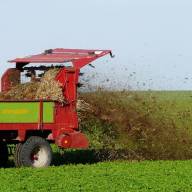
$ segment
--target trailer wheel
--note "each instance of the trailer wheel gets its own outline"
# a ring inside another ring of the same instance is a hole
[[[8,148],[6,143],[4,142],[0,142],[0,167],[2,167],[6,166],[6,165],[8,161]]]
[[[44,167],[46,167],[50,165],[52,160],[52,150],[49,143],[44,139],[42,137],[34,136],[29,137],[27,140],[23,145],[20,152],[20,157],[21,165],[30,167],[29,166],[37,168]]]
[[[14,158],[14,162],[16,167],[21,167],[22,163],[21,165],[20,155],[21,149],[23,145],[22,143],[18,143],[17,145],[16,143],[15,149]]]

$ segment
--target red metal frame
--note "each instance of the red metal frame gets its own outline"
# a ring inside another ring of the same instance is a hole
[[[26,65],[30,63],[59,63],[72,62],[75,68],[78,69],[79,69],[93,61],[105,55],[110,54],[112,55],[111,50],[88,50],[74,49],[70,49],[56,48],[58,49],[53,49],[47,50],[43,53],[36,55],[29,56],[22,58],[17,58],[13,60],[11,60],[8,62],[16,63],[20,65]]]
[[[93,61],[105,55],[109,54],[112,56],[111,50],[91,50],[69,49],[55,49],[51,50],[48,50],[41,54],[29,56],[24,58],[17,58],[9,62],[15,62],[18,69],[30,63],[46,63],[60,63],[71,62],[73,65],[73,67],[62,67],[55,79],[60,82],[63,89],[63,94],[67,101],[66,105],[60,104],[62,103],[55,102],[54,123],[43,123],[43,104],[43,100],[37,101],[40,103],[39,108],[39,123],[0,123],[0,131],[14,130],[18,132],[17,138],[14,139],[21,142],[26,140],[28,131],[48,131],[47,139],[55,142],[58,146],[66,148],[84,148],[88,147],[88,141],[85,135],[79,132],[78,125],[78,118],[76,110],[77,94],[77,86],[79,79],[79,73],[81,68]],[[3,75],[2,81],[8,78],[7,76],[8,72]],[[5,91],[8,87],[4,86]],[[34,101],[28,101],[31,102],[36,102]]]

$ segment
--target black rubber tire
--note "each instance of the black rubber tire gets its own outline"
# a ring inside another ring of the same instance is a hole
[[[32,137],[28,138],[26,142],[22,145],[20,153],[20,158],[21,166],[28,167],[34,167],[36,168],[47,167],[51,164],[52,160],[52,150],[50,145],[44,138],[37,136],[30,136]],[[36,157],[38,159],[35,159]],[[35,155],[35,158],[34,157]]]
[[[14,158],[14,162],[16,167],[21,167],[22,163],[21,165],[20,155],[21,149],[23,145],[22,143],[18,143],[17,145],[16,143],[15,149]]]
[[[0,142],[0,167],[5,167],[7,165],[8,159],[8,148],[6,143],[4,142]]]

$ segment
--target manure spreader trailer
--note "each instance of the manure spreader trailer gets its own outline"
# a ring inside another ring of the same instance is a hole
[[[95,60],[108,54],[112,56],[112,52],[109,50],[93,50],[67,49],[60,48],[47,50],[43,53],[22,58],[17,58],[8,62],[16,63],[15,68],[8,69],[3,75],[1,79],[1,89],[2,93],[6,93],[13,87],[15,82],[21,82],[21,75],[25,70],[30,71],[36,71],[47,70],[53,66],[52,63],[57,64],[59,71],[54,79],[61,85],[63,95],[65,99],[65,103],[48,99],[21,100],[7,99],[0,101],[0,165],[2,166],[6,165],[8,158],[8,145],[11,144],[15,146],[14,155],[14,160],[16,167],[26,166],[37,167],[45,167],[50,165],[52,160],[52,150],[50,144],[56,144],[58,147],[66,149],[71,148],[75,149],[82,148],[87,148],[89,144],[87,137],[79,131],[77,109],[77,88],[81,68],[89,64]]]

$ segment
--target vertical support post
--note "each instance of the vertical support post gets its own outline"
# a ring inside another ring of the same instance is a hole
[[[38,130],[42,130],[43,128],[43,102],[44,101],[40,100],[39,105],[39,117]]]

